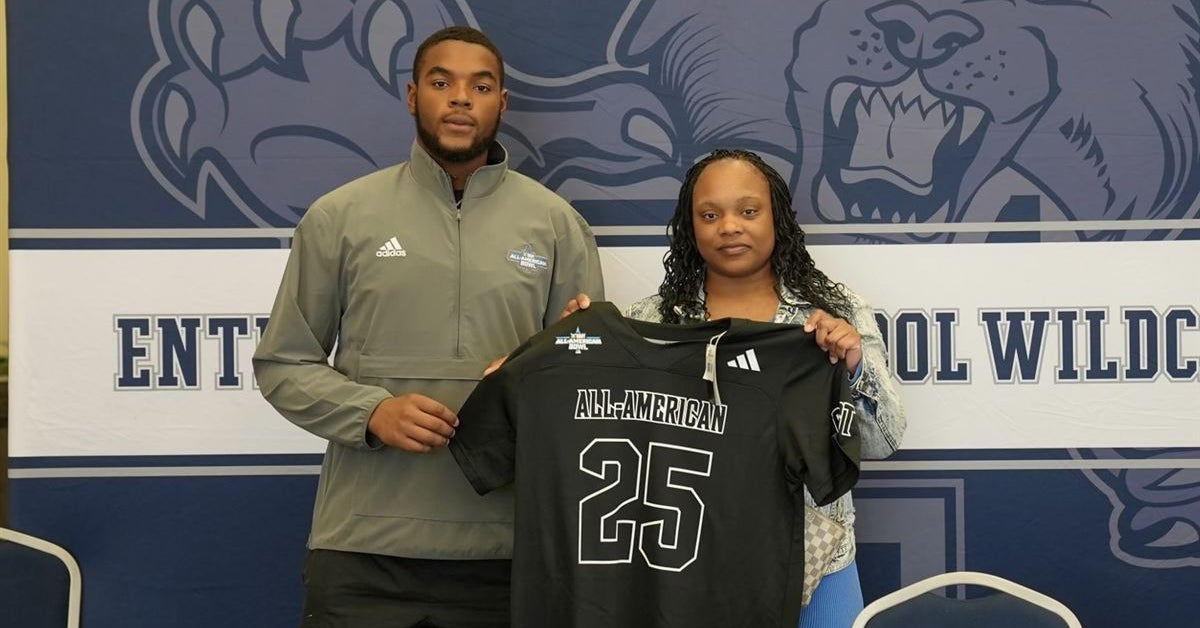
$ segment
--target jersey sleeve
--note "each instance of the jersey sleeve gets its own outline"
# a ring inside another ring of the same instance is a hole
[[[510,353],[501,368],[482,379],[458,412],[460,423],[449,443],[449,448],[458,465],[477,492],[482,495],[513,482],[515,478],[517,422],[521,412],[520,384],[526,374],[544,364],[547,346],[553,346],[557,336],[580,324],[591,326],[610,309],[615,315],[616,307],[609,303],[595,300],[590,308],[577,311],[529,338]]]
[[[829,504],[852,488],[858,479],[860,468],[860,441],[857,411],[846,374],[841,364],[828,364],[822,353],[805,367],[800,368],[786,385],[780,403],[780,446],[788,476],[794,490],[799,491],[803,483],[819,506]]]
[[[516,407],[515,370],[506,365],[481,380],[458,413],[460,423],[448,446],[459,467],[477,492],[482,495],[513,482],[515,475]]]

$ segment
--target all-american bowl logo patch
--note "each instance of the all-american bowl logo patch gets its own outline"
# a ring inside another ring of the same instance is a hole
[[[522,249],[513,249],[508,251],[507,260],[514,264],[521,270],[528,273],[545,272],[549,267],[549,261],[547,257],[535,253],[528,244]]]
[[[598,345],[602,344],[602,339],[598,336],[589,335],[582,331],[577,327],[574,331],[565,336],[556,336],[556,345],[567,345],[568,350],[574,351],[577,355],[584,351],[588,350],[588,345]]]

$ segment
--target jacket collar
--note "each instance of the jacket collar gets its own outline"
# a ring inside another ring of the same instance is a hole
[[[463,199],[485,197],[496,189],[507,174],[508,156],[506,149],[498,142],[494,142],[489,150],[487,163],[469,176]],[[450,177],[420,144],[418,140],[413,140],[410,156],[411,172],[420,185],[444,195],[453,203],[453,190]]]
[[[780,309],[786,312],[789,316],[801,309],[807,309],[811,308],[811,304],[790,290],[782,282],[778,286],[778,291],[780,295]]]

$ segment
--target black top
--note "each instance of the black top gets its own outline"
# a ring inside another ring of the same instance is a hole
[[[597,302],[537,334],[512,353],[504,366],[481,382],[459,413],[461,422],[449,447],[468,479],[481,494],[515,481],[517,505],[513,576],[513,625],[523,628],[797,626],[803,567],[803,483],[819,503],[829,503],[850,489],[858,477],[859,439],[847,376],[801,327],[727,319],[692,325],[664,325],[624,319],[611,303]],[[716,377],[705,378],[707,348],[716,349],[709,362]]]

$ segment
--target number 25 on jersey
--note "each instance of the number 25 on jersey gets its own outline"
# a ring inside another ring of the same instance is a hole
[[[579,453],[579,470],[606,482],[603,487],[579,500],[579,564],[617,564],[633,562],[635,544],[646,564],[655,569],[680,572],[697,559],[706,506],[696,489],[710,473],[713,452],[655,442],[649,443],[646,455],[630,440],[598,438],[593,440]]]

